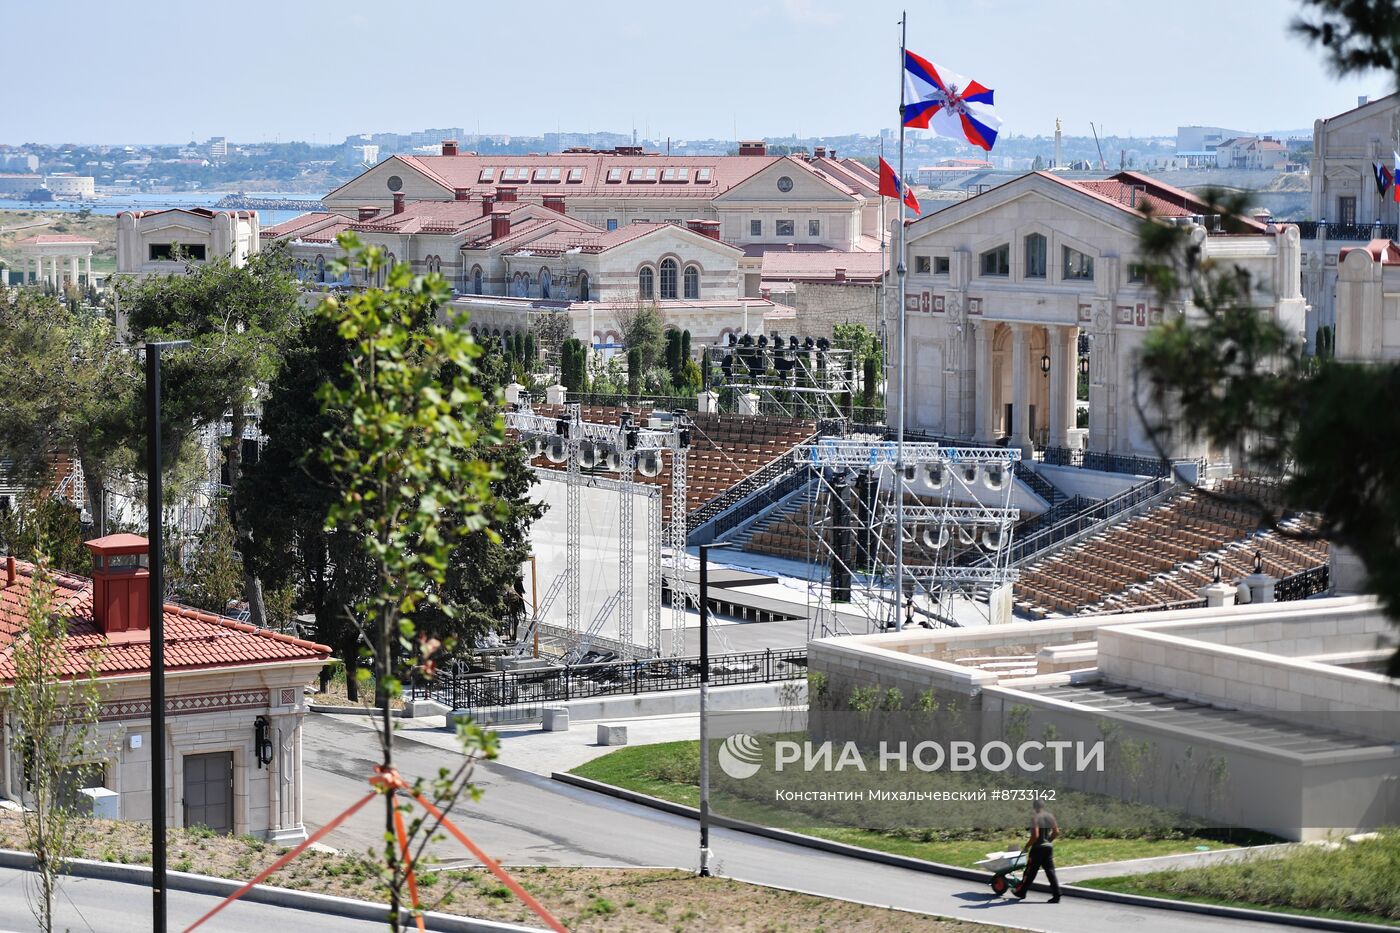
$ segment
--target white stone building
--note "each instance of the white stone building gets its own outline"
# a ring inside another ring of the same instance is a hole
[[[205,825],[219,833],[254,836],[283,844],[303,839],[301,731],[308,704],[303,691],[330,656],[327,647],[188,608],[165,605],[167,811],[170,826]],[[152,815],[150,700],[149,574],[146,569],[147,540],[121,533],[86,542],[93,555],[93,579],[54,573],[54,610],[69,618],[68,661],[56,676],[82,676],[95,664],[100,701],[99,722],[87,751],[82,787],[102,787],[115,796],[118,819],[149,821]],[[0,653],[0,682],[15,676],[9,646],[22,621],[34,578],[31,565],[8,557],[0,590],[5,652]],[[25,788],[10,716],[1,716],[0,791],[8,800],[23,801]]]
[[[1393,94],[1370,102],[1363,99],[1357,108],[1314,122],[1311,170],[1311,221],[1298,224],[1302,236],[1303,292],[1310,307],[1307,325],[1308,338],[1311,343],[1319,326],[1338,326],[1336,307],[1339,256],[1343,251],[1365,244],[1374,239],[1398,239],[1396,232],[1400,217],[1400,205],[1395,202],[1393,189],[1381,194],[1375,182],[1375,163],[1394,168],[1394,152],[1400,145],[1400,95]]]
[[[240,267],[262,247],[257,211],[232,211],[203,208],[178,208],[156,211],[124,211],[118,215],[117,274],[139,277],[183,273],[188,263],[201,264],[216,258],[223,258]]]
[[[1354,362],[1400,362],[1400,246],[1391,240],[1380,239],[1363,246],[1341,250],[1335,287],[1335,320],[1334,353],[1338,359]]]
[[[398,195],[407,202],[464,200],[475,203],[497,199],[499,187],[509,187],[520,201],[532,204],[562,198],[568,202],[568,214],[608,232],[639,222],[718,221],[718,237],[745,250],[741,265],[745,296],[759,297],[762,253],[791,246],[815,252],[880,250],[880,203],[877,173],[862,163],[818,146],[813,155],[771,156],[762,142],[741,144],[736,156],[671,156],[628,146],[610,150],[567,150],[553,155],[487,156],[460,152],[455,142],[446,140],[439,155],[389,157],[323,198],[327,209],[355,218],[361,207],[390,208]]]
[[[913,221],[907,229],[907,428],[986,443],[1006,442],[1029,452],[1033,446],[1070,447],[1080,443],[1074,427],[1081,333],[1088,335],[1089,401],[1087,448],[1114,454],[1156,456],[1133,402],[1136,355],[1151,325],[1187,309],[1179,302],[1162,302],[1145,282],[1135,256],[1144,204],[1166,222],[1188,225],[1205,258],[1242,265],[1255,276],[1257,300],[1301,339],[1305,306],[1299,291],[1299,245],[1297,228],[1246,222],[1249,233],[1220,234],[1211,207],[1189,194],[1137,173],[1123,172],[1101,181],[1069,181],[1047,173],[1033,173]],[[1173,455],[1223,458],[1224,452],[1178,448]],[[887,330],[894,335],[895,300],[886,300]],[[892,361],[891,386],[899,378],[900,360]],[[896,393],[890,391],[891,419],[897,416]]]
[[[82,176],[71,174],[47,175],[44,179],[44,186],[57,198],[66,199],[92,200],[95,196],[95,180],[93,176]]]

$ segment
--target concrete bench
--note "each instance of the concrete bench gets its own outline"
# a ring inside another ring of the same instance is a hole
[[[627,727],[623,725],[612,725],[601,723],[597,725],[597,744],[604,746],[619,746],[628,744]]]
[[[542,731],[569,731],[570,727],[569,711],[567,707],[545,707],[542,714]]]

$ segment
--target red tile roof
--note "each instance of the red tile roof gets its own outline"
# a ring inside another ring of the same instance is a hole
[[[837,269],[844,269],[847,280],[867,284],[880,279],[883,273],[883,254],[876,252],[844,252],[838,251],[816,252],[792,252],[779,249],[764,252],[762,263],[762,281],[779,281],[835,282]]]
[[[705,236],[680,224],[664,223],[631,223],[606,232],[593,228],[596,232],[555,232],[510,250],[511,253],[528,252],[541,255],[557,255],[575,249],[585,253],[600,253],[666,229],[687,231],[696,236]],[[711,241],[737,252],[741,248],[721,241]]]
[[[327,646],[265,630],[224,617],[167,603],[164,608],[165,662],[167,671],[214,669],[258,664],[325,661],[331,653]],[[53,609],[69,618],[68,658],[57,673],[61,676],[81,676],[96,655],[100,677],[149,674],[150,667],[150,631],[133,631],[106,635],[92,616],[92,581],[87,578],[52,572]],[[16,583],[0,586],[0,682],[14,676],[12,652],[16,636],[24,626],[34,569],[28,562],[16,561]]]
[[[69,244],[98,245],[98,241],[85,236],[66,234],[43,234],[29,237],[16,241],[15,246],[54,244]]]

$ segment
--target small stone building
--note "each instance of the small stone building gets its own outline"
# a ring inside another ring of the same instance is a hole
[[[303,840],[301,730],[307,707],[303,687],[312,681],[329,656],[330,648],[197,610],[166,603],[164,609],[167,811],[170,826],[204,825],[225,834],[247,834],[281,843]],[[152,807],[151,762],[151,704],[148,541],[135,535],[117,534],[86,542],[93,555],[92,578],[52,573],[53,609],[69,618],[69,663],[56,676],[82,676],[95,662],[101,699],[100,719],[90,751],[94,768],[84,785],[102,786],[116,793],[120,820],[150,820]],[[33,565],[8,557],[0,587],[0,682],[14,676],[12,653],[35,581]],[[23,780],[11,718],[0,715],[0,794],[13,801],[23,800]]]

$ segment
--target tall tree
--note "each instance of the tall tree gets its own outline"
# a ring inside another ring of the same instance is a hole
[[[285,350],[302,316],[298,288],[285,250],[276,248],[256,254],[241,268],[221,259],[188,269],[184,276],[149,277],[123,289],[121,297],[132,331],[142,339],[186,339],[192,342],[191,350],[173,362],[169,383],[173,397],[172,411],[184,406],[219,431],[226,411],[231,417],[231,434],[225,450],[230,489],[228,512],[240,552],[249,553],[255,546],[245,503],[238,493],[243,466],[243,441],[257,393],[280,371]],[[253,624],[266,625],[261,584],[251,560],[245,557],[244,591]]]
[[[639,301],[619,308],[616,313],[623,348],[627,350],[636,349],[639,353],[643,376],[647,374],[662,360],[666,347],[666,340],[663,322],[659,309],[654,303]]]
[[[0,400],[0,450],[13,464],[19,479],[35,491],[52,491],[55,456],[74,451],[82,468],[89,511],[97,534],[106,526],[107,485],[114,474],[134,466],[141,430],[140,383],[135,355],[118,345],[114,326],[97,311],[77,303],[64,304],[34,288],[0,290]],[[181,443],[179,432],[172,432],[171,446]]]
[[[383,772],[394,774],[392,698],[400,693],[404,667],[430,667],[439,645],[418,624],[428,611],[450,617],[456,610],[442,598],[451,552],[467,533],[489,530],[499,508],[489,485],[502,474],[492,460],[471,456],[479,443],[504,441],[503,425],[471,379],[480,350],[459,322],[440,323],[436,317],[452,296],[447,281],[437,274],[415,279],[404,263],[389,268],[380,249],[362,248],[352,235],[341,235],[339,246],[373,274],[386,271],[387,289],[367,289],[342,301],[329,297],[319,309],[351,348],[342,384],[325,384],[318,396],[326,410],[342,420],[343,428],[325,439],[321,457],[339,494],[326,519],[326,528],[352,531],[374,573],[374,586],[349,610],[373,650],[373,676],[382,712],[378,725]],[[398,803],[392,786],[385,794],[384,883],[390,898],[390,926],[397,931],[407,871],[396,838]],[[432,791],[448,808],[471,789],[465,778],[456,781],[445,768]],[[471,726],[462,726],[468,769],[474,752],[489,748],[485,734]],[[421,848],[437,828],[415,819],[409,833]]]
[[[85,825],[71,797],[83,783],[79,780],[84,762],[91,760],[100,704],[96,668],[90,663],[79,676],[64,678],[57,673],[70,667],[67,655],[68,619],[55,605],[48,565],[41,555],[33,568],[22,629],[15,634],[8,661],[13,672],[6,703],[16,733],[15,742],[23,768],[25,807],[21,819],[26,848],[34,857],[38,885],[30,904],[41,930],[52,933],[57,884],[76,848]]]

